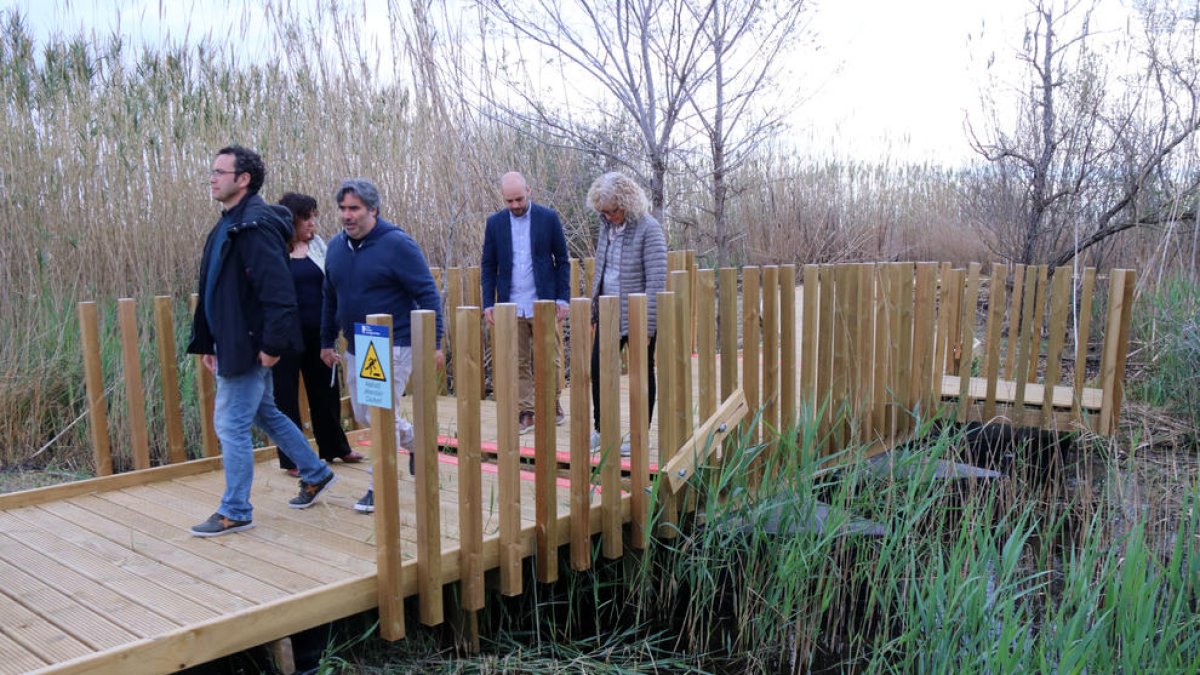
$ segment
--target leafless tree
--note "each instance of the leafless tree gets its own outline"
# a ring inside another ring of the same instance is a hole
[[[781,88],[778,75],[786,69],[784,55],[801,39],[806,0],[785,0],[777,2],[761,2],[754,0],[693,0],[687,3],[687,8],[705,43],[696,87],[687,99],[692,114],[684,121],[697,125],[709,151],[700,163],[706,178],[703,182],[711,192],[712,231],[708,235],[717,253],[719,266],[726,266],[729,262],[732,243],[741,234],[731,230],[727,221],[727,203],[731,195],[730,178],[757,149],[783,126],[783,118],[798,99],[794,91]]]
[[[493,95],[488,97],[497,112],[516,123],[548,130],[563,144],[603,156],[610,164],[626,168],[648,186],[654,214],[662,218],[666,201],[666,185],[680,117],[699,83],[696,74],[705,44],[695,26],[682,24],[692,20],[684,0],[534,0],[521,4],[495,0],[479,0],[488,17],[497,22],[500,34],[522,60],[553,53],[556,63],[538,63],[537,69],[551,70],[557,67],[572,99],[565,104],[543,99],[529,88],[533,74],[527,62],[515,64],[499,56],[487,57],[496,60],[488,69],[505,81],[501,92],[516,92],[515,100]],[[522,43],[538,48],[527,55]]]
[[[993,103],[989,128],[981,132],[967,124],[975,150],[991,163],[995,184],[1021,184],[1019,216],[1015,221],[981,223],[992,231],[996,253],[1019,263],[1065,264],[1082,252],[1131,227],[1186,222],[1195,223],[1195,203],[1199,177],[1187,160],[1200,128],[1200,65],[1197,60],[1197,15],[1143,3],[1135,26],[1107,58],[1092,47],[1098,38],[1091,29],[1094,5],[1078,0],[1032,0],[1024,45],[1018,57],[1028,76],[1028,86],[1021,99],[1016,124],[1005,125]]]

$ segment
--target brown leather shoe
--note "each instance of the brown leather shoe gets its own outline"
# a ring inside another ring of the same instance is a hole
[[[358,463],[364,460],[365,456],[356,451],[352,451],[338,458],[342,463],[351,464]]]

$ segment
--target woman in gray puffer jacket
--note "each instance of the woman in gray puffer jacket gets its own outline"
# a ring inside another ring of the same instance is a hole
[[[648,421],[652,417],[656,393],[654,362],[657,326],[656,308],[657,294],[666,290],[667,248],[662,227],[648,211],[649,202],[644,192],[632,179],[620,172],[609,172],[598,177],[590,187],[587,198],[588,206],[600,216],[601,226],[596,252],[596,270],[592,291],[592,324],[598,325],[598,300],[601,295],[618,295],[620,299],[620,343],[623,348],[628,340],[628,295],[632,293],[647,294],[649,341],[647,347],[649,410]],[[600,424],[599,333],[597,329],[592,352],[591,365],[594,429],[591,448],[598,449]],[[621,454],[628,454],[628,445],[624,445]]]

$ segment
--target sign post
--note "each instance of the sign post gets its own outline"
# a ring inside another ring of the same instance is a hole
[[[399,520],[393,400],[394,386],[391,364],[392,350],[392,316],[387,314],[374,314],[367,317],[368,323],[354,323],[356,386],[353,394],[360,404],[370,406],[375,517],[380,634],[383,639],[393,641],[405,637],[401,573]]]

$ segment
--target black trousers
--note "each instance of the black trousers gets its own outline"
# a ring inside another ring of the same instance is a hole
[[[594,420],[594,429],[599,432],[600,426],[600,378],[599,331],[597,327],[595,335],[591,356],[592,409]],[[647,346],[648,392],[648,423],[651,422],[656,399],[656,385],[654,357],[656,344],[656,335],[652,335]],[[628,342],[628,336],[622,336],[620,340],[620,347],[625,347]]]
[[[320,358],[319,327],[303,327],[304,351],[300,354],[283,355],[272,370],[274,391],[277,407],[298,426],[302,428],[299,406],[299,375],[303,374],[313,427],[313,431],[320,457],[328,461],[350,454],[351,450],[340,422],[341,403],[338,382],[330,387],[331,370]],[[285,469],[294,468],[294,464],[279,452],[280,466]]]

